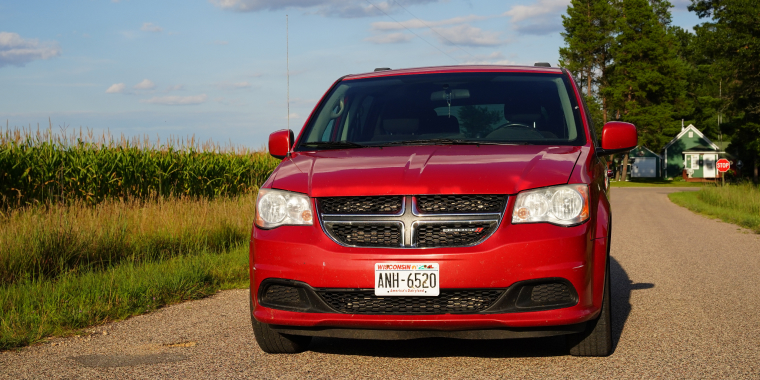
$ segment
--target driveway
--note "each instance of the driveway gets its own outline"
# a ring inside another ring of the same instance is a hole
[[[168,307],[154,313],[92,329],[80,337],[53,340],[15,352],[0,353],[0,378],[279,378],[286,379],[317,378],[602,378],[760,378],[760,236],[736,226],[700,216],[671,203],[666,194],[680,189],[666,188],[613,188],[613,214],[612,277],[614,353],[608,358],[577,358],[566,355],[563,338],[492,341],[466,341],[443,339],[404,341],[369,341],[316,338],[309,352],[296,355],[268,355],[260,351],[253,338],[248,313],[248,290],[225,291],[209,298]]]

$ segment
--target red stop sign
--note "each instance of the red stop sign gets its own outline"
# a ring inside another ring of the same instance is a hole
[[[721,172],[727,172],[730,168],[730,162],[726,159],[719,159],[716,164],[717,169]]]

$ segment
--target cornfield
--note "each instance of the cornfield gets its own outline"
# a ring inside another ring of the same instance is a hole
[[[212,142],[198,143],[194,138],[152,142],[146,135],[140,138],[115,137],[105,134],[96,136],[90,131],[67,133],[64,129],[57,133],[51,128],[45,130],[7,127],[0,131],[0,206],[4,208],[33,203],[55,203],[79,200],[94,204],[109,198],[127,200],[183,196],[208,198],[243,195],[255,192],[266,179],[279,162],[266,153],[233,146],[221,146]]]

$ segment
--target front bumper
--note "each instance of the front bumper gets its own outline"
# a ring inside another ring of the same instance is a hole
[[[327,237],[319,226],[285,226],[270,230],[254,228],[250,254],[252,316],[257,320],[283,330],[301,331],[305,335],[320,335],[329,330],[333,337],[339,329],[403,331],[457,331],[499,329],[513,331],[551,326],[577,326],[549,330],[554,331],[574,331],[585,322],[597,316],[600,310],[606,262],[607,239],[593,239],[592,222],[573,227],[562,227],[546,224],[513,225],[506,222],[487,240],[476,246],[461,248],[406,249],[376,248],[355,248],[340,246]],[[403,315],[389,314],[351,314],[325,311],[317,312],[288,311],[262,306],[257,297],[262,280],[285,279],[303,282],[315,288],[372,289],[374,285],[374,264],[380,262],[434,262],[440,265],[440,289],[508,288],[518,282],[537,279],[556,278],[567,280],[577,293],[578,302],[574,306],[550,310],[499,313]]]

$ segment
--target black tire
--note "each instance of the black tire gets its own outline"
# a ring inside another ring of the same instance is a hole
[[[252,319],[254,334],[256,340],[259,346],[264,352],[272,354],[283,353],[290,354],[299,353],[307,350],[312,338],[311,336],[302,336],[281,334],[272,329],[268,325]]]
[[[312,338],[311,336],[303,336],[287,335],[281,334],[275,331],[268,325],[257,321],[253,316],[253,309],[252,300],[249,300],[251,312],[251,320],[255,338],[258,345],[264,352],[272,354],[283,353],[291,354],[303,352],[307,350]]]
[[[607,270],[605,276],[605,283],[602,307],[600,315],[596,320],[588,322],[586,329],[584,332],[567,337],[568,347],[571,355],[576,356],[585,356],[598,357],[609,356],[612,352],[611,312],[610,297],[611,290],[610,281],[610,271],[609,258],[608,256]]]

